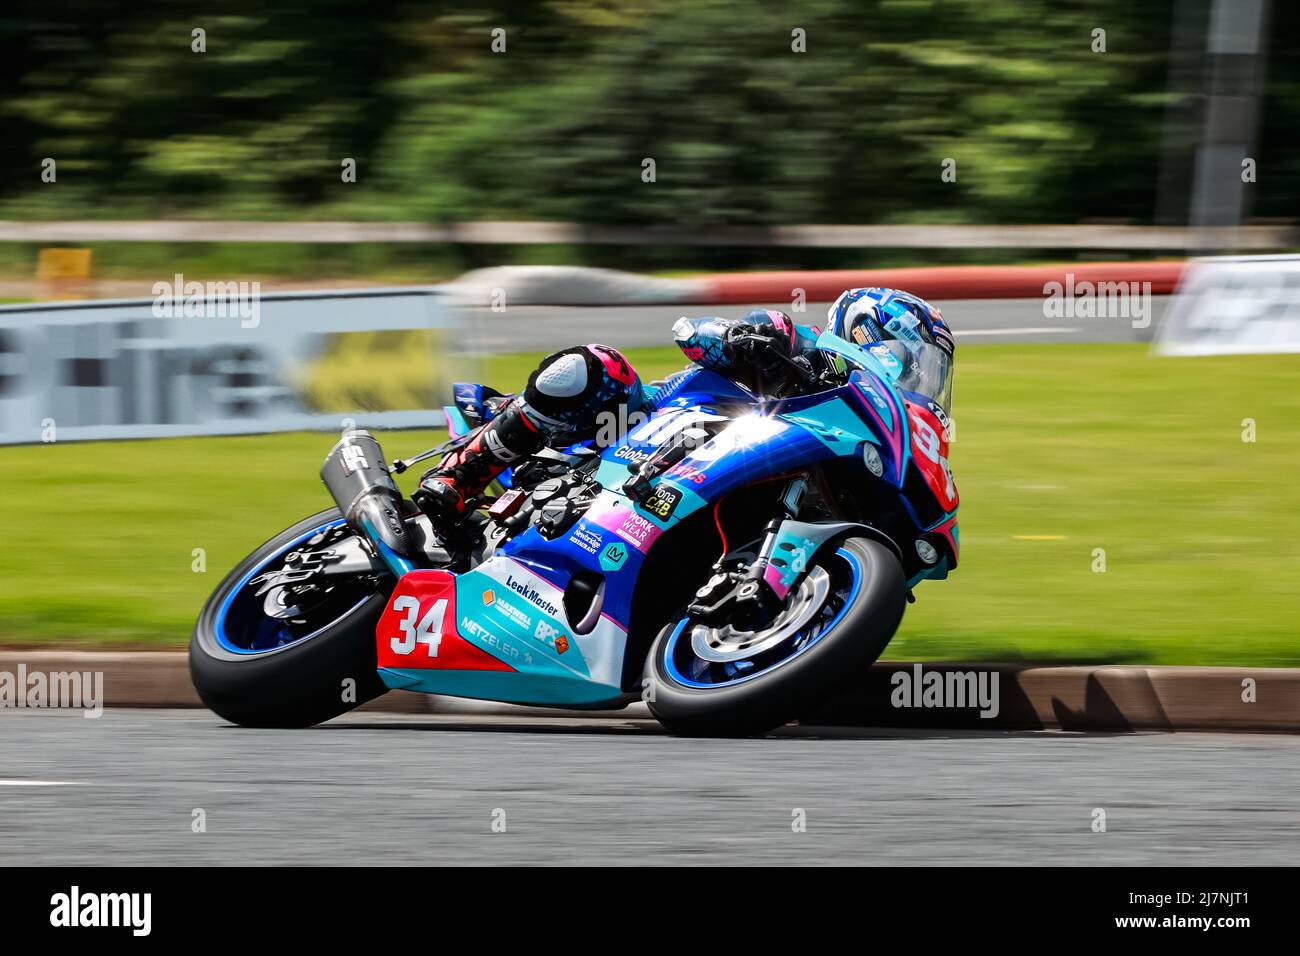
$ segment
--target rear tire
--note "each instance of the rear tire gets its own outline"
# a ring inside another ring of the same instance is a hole
[[[309,517],[280,533],[250,555],[220,583],[203,608],[192,636],[189,657],[192,681],[204,704],[225,720],[246,727],[300,728],[327,721],[387,692],[378,675],[374,628],[387,602],[387,593],[373,593],[339,620],[324,627],[306,639],[279,648],[243,654],[224,645],[217,632],[223,623],[219,613],[227,597],[243,582],[248,573],[315,528],[341,519],[337,508]],[[348,679],[356,682],[349,688],[345,683]]]
[[[794,719],[808,705],[819,702],[876,660],[892,638],[902,618],[906,600],[906,584],[903,570],[894,552],[879,541],[862,537],[851,537],[823,550],[815,563],[825,567],[831,560],[845,561],[854,575],[860,573],[856,591],[837,619],[807,648],[760,673],[738,682],[707,687],[683,683],[680,666],[669,666],[668,655],[673,653],[675,662],[688,651],[674,635],[682,624],[680,619],[665,627],[652,646],[645,672],[649,709],[668,730],[677,735],[739,737],[766,733]]]

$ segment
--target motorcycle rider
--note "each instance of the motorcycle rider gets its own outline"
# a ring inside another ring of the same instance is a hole
[[[759,309],[741,318],[682,317],[672,326],[673,339],[694,367],[677,373],[656,389],[645,388],[634,368],[618,350],[599,344],[572,347],[548,355],[530,375],[524,391],[475,432],[468,441],[423,476],[412,500],[441,528],[447,528],[466,516],[489,483],[514,463],[549,445],[565,446],[593,437],[605,415],[618,416],[612,420],[626,423],[634,412],[650,413],[671,396],[697,368],[711,369],[753,390],[779,395],[798,386],[800,368],[810,373],[818,352],[812,347],[820,330],[797,325],[783,312]],[[918,343],[934,344],[952,357],[954,340],[938,309],[912,294],[885,288],[863,288],[844,291],[828,311],[831,332],[862,346],[898,340],[908,350]]]

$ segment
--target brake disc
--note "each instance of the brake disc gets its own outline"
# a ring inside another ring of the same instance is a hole
[[[691,634],[691,649],[699,659],[717,663],[730,663],[754,657],[779,645],[802,631],[822,609],[831,591],[830,574],[820,566],[815,566],[807,572],[797,589],[787,597],[786,606],[767,627],[754,631],[737,629],[729,625],[714,628],[700,623],[693,627]]]

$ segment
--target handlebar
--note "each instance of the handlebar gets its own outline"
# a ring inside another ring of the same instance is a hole
[[[782,352],[777,346],[777,342],[773,337],[751,333],[742,333],[730,336],[726,340],[727,344],[743,347],[752,354],[761,351],[794,373],[800,383],[804,385],[820,385],[822,380],[814,372]]]

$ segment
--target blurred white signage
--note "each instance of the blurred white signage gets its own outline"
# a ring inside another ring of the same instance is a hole
[[[169,298],[0,306],[0,444],[58,441],[252,433],[345,427],[396,428],[430,426],[448,384],[429,342],[438,330],[452,330],[457,314],[440,290],[423,288],[259,294],[253,308],[197,309]],[[352,333],[370,333],[362,353]]]
[[[1159,354],[1182,356],[1223,354],[1300,352],[1300,256],[1263,256],[1195,259],[1186,268],[1156,343]]]

